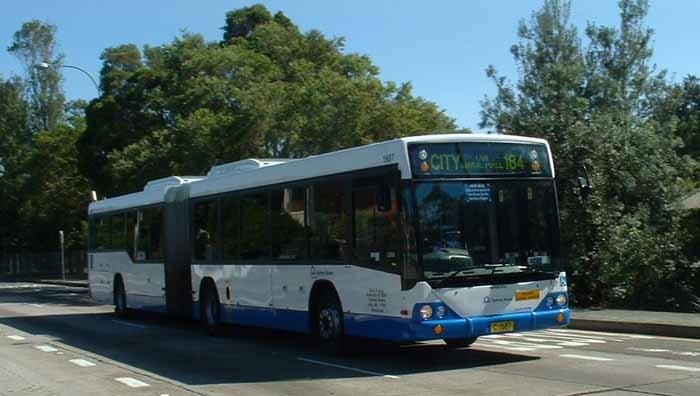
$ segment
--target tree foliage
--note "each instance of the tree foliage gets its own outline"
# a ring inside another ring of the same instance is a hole
[[[104,50],[101,80],[104,94],[87,109],[87,130],[80,142],[81,167],[102,194],[112,195],[140,189],[146,181],[172,174],[203,174],[213,165],[250,157],[300,157],[402,136],[455,130],[454,122],[434,104],[411,94],[411,84],[383,83],[378,76],[379,71],[367,56],[343,53],[344,40],[340,38],[329,39],[315,29],[303,34],[282,12],[272,15],[262,4],[227,12],[222,42],[208,42],[199,34],[185,33],[165,45],[144,48],[142,52],[130,44]]]
[[[694,162],[677,151],[682,144],[676,136],[676,121],[671,117],[656,117],[657,112],[670,94],[664,72],[657,72],[650,63],[652,31],[643,24],[649,7],[645,0],[620,0],[620,27],[588,25],[585,34],[590,44],[583,46],[577,30],[569,21],[570,1],[546,0],[542,9],[534,13],[530,22],[521,22],[518,32],[520,42],[510,49],[520,70],[517,84],[513,87],[491,67],[486,71],[497,85],[497,96],[483,101],[482,125],[498,131],[546,138],[550,141],[557,166],[564,245],[573,270],[573,289],[576,300],[581,304],[615,303],[636,306],[688,309],[689,289],[682,284],[668,288],[672,275],[688,270],[688,263],[682,253],[683,236],[679,227],[680,214],[671,208],[688,186],[684,182],[692,173]],[[575,183],[582,164],[588,165],[596,192],[587,204],[582,204]],[[672,290],[686,290],[683,298]]]
[[[33,112],[31,124],[34,131],[44,131],[53,130],[61,120],[63,113],[63,108],[65,100],[61,86],[62,78],[60,72],[54,67],[46,69],[36,67],[43,62],[50,65],[61,65],[64,56],[57,52],[56,34],[57,26],[35,20],[23,24],[22,26],[14,35],[12,44],[8,47],[8,51],[16,57],[23,66],[26,77],[25,82]]]
[[[21,29],[15,33],[13,44],[7,49],[20,59],[24,67],[24,78],[14,77],[7,80],[0,78],[0,219],[0,248],[2,252],[29,250],[33,252],[58,249],[58,231],[63,230],[66,236],[66,248],[81,248],[84,243],[82,223],[85,217],[89,186],[86,178],[79,173],[76,142],[84,130],[84,101],[72,102],[66,105],[61,87],[60,69],[37,70],[34,65],[41,62],[54,63],[61,62],[62,56],[56,55],[55,26],[36,21],[32,21],[22,25]]]

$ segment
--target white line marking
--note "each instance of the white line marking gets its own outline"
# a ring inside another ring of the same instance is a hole
[[[96,366],[96,364],[86,360],[82,359],[74,359],[68,361],[70,362],[77,365],[81,367],[89,367]]]
[[[321,365],[353,371],[376,376],[381,376],[387,378],[397,379],[400,377],[382,373],[366,370],[335,364],[299,357],[298,360],[310,363]]]
[[[34,307],[42,308],[44,306],[40,304],[27,304]]]
[[[534,351],[535,349],[536,348],[518,347],[509,347],[500,345],[496,345],[481,343],[474,343],[473,345],[475,346],[491,348],[506,349],[504,350],[520,351],[524,352],[529,351]]]
[[[646,352],[658,353],[665,352],[671,352],[670,350],[664,349],[644,348],[628,347],[630,348],[625,348],[628,350]]]
[[[588,331],[582,330],[560,329],[549,329],[548,331],[554,332],[569,333],[579,333],[597,335],[604,335],[616,337],[620,337],[621,336],[630,338],[643,339],[653,339],[656,337],[643,335],[634,334],[612,333],[606,332]]]
[[[44,352],[56,352],[59,350],[55,348],[50,346],[44,345],[38,345],[40,346],[35,346],[35,348],[40,350]]]
[[[124,325],[140,328],[144,329],[147,327],[142,325],[126,322],[118,320],[111,320],[114,322]]]
[[[700,368],[694,367],[681,366],[669,365],[656,365],[657,368],[663,368],[668,369],[685,371],[696,372],[700,372]]]
[[[611,361],[614,359],[598,357],[581,355],[567,354],[564,355],[560,355],[560,357],[572,358],[577,359],[589,360],[596,361]]]
[[[9,338],[13,340],[18,341],[25,340],[25,338],[21,336],[17,335],[10,335],[6,337]]]
[[[573,347],[581,346],[585,346],[590,345],[583,339],[576,339],[570,340],[563,337],[542,336],[538,335],[538,337],[546,337],[544,338],[529,337],[522,334],[508,334],[500,337],[508,337],[515,338],[519,340],[534,342],[545,342],[556,343],[557,345]],[[594,343],[604,343],[604,341],[594,340]]]
[[[509,341],[501,340],[489,340],[489,342],[500,345],[510,345],[518,347],[534,348],[539,349],[560,349],[564,347],[555,345],[545,345],[537,344],[522,342]]]
[[[129,386],[133,388],[147,387],[151,385],[144,382],[140,381],[139,380],[127,377],[123,377],[121,378],[115,378],[116,381],[120,382]]]
[[[576,334],[572,334],[557,332],[551,332],[547,331],[546,333],[534,333],[539,337],[553,337],[570,340],[574,339],[574,340],[583,342],[594,343],[605,343],[609,341],[619,342],[623,342],[625,340],[606,337],[601,337],[597,336]]]

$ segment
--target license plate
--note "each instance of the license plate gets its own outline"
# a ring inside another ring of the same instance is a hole
[[[491,333],[514,331],[514,321],[503,321],[499,322],[494,322],[490,324]]]
[[[540,290],[538,289],[532,289],[534,290],[520,291],[516,291],[515,294],[515,299],[516,301],[520,301],[538,299],[540,298]]]

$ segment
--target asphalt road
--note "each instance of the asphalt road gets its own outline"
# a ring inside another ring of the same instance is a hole
[[[351,353],[341,356],[324,353],[306,336],[283,332],[240,327],[230,327],[224,336],[215,338],[205,335],[197,323],[139,314],[126,319],[115,318],[111,307],[95,305],[81,288],[15,283],[0,283],[0,395],[349,395],[505,395],[532,396],[593,394],[606,396],[667,395],[700,396],[700,340],[679,339],[626,334],[561,330],[483,337],[471,348],[449,352],[440,341],[402,346],[355,339]]]

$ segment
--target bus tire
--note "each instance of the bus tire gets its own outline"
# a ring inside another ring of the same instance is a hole
[[[221,306],[216,288],[210,283],[205,283],[202,291],[200,295],[200,318],[208,334],[212,336],[216,336],[221,334]]]
[[[125,317],[128,313],[127,298],[126,296],[124,284],[121,276],[116,276],[114,283],[113,295],[115,308],[115,314],[120,317]]]
[[[477,340],[477,337],[466,337],[468,338],[445,339],[443,340],[446,344],[449,349],[457,349],[469,347],[472,344]]]
[[[339,299],[334,290],[325,290],[316,297],[313,305],[312,314],[312,333],[326,350],[333,352],[340,352],[342,349],[344,338],[343,313]]]

